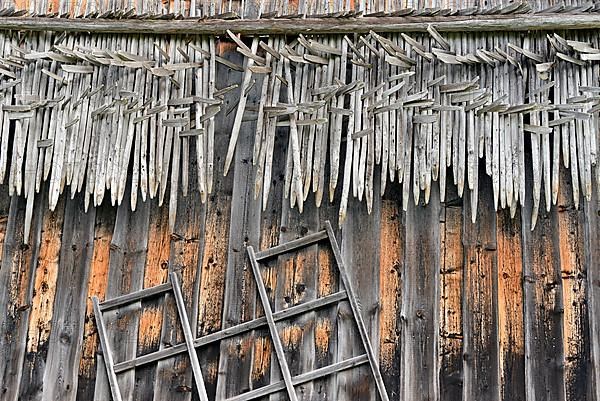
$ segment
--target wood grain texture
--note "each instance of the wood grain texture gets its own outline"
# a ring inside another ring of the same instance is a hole
[[[95,208],[90,208],[86,214],[83,209],[83,200],[81,196],[77,196],[72,200],[68,200],[65,204],[65,213],[60,256],[60,268],[58,273],[57,282],[62,283],[57,289],[54,303],[54,312],[51,325],[54,329],[50,333],[48,352],[43,381],[43,391],[45,399],[52,399],[75,400],[77,395],[79,362],[81,355],[81,347],[83,339],[84,321],[87,303],[86,299],[91,262],[93,257]]]
[[[256,247],[260,239],[260,220],[261,212],[260,201],[254,199],[254,179],[252,165],[252,148],[251,143],[253,136],[252,123],[247,122],[242,124],[238,140],[238,146],[233,166],[233,183],[229,232],[229,241],[223,305],[222,328],[228,327],[254,318],[256,309],[256,288],[245,249],[248,244]],[[226,398],[248,390],[252,359],[252,339],[249,333],[221,343],[216,396]],[[250,91],[249,98],[251,103],[256,95],[256,87]]]
[[[397,399],[399,390],[398,385],[398,378],[400,374],[400,365],[401,345],[399,341],[401,326],[399,315],[401,309],[402,293],[402,283],[404,272],[404,244],[405,240],[403,226],[404,222],[400,204],[397,200],[384,198],[381,207],[380,243],[379,290],[380,294],[379,329],[379,360],[382,373],[390,399]]]
[[[499,373],[500,400],[525,400],[525,365],[523,283],[523,267],[521,233],[521,228],[517,220],[511,219],[509,210],[497,213],[496,225],[498,268],[497,274],[498,290],[498,311]]]
[[[556,211],[539,213],[536,229],[531,231],[531,219],[532,207],[531,197],[527,196],[521,217],[523,253],[525,356],[525,377],[526,399],[541,399],[554,398],[559,400],[564,397],[564,384],[562,330],[563,315],[562,296],[562,281],[560,271],[560,253],[558,241],[558,224]],[[525,179],[531,182],[532,178],[528,171]]]
[[[590,348],[589,336],[588,305],[587,301],[588,283],[587,279],[588,269],[585,260],[584,229],[584,213],[580,207],[576,208],[572,201],[570,177],[563,171],[560,177],[561,181],[558,199],[558,218],[560,267],[562,282],[562,304],[564,309],[563,332],[565,396],[566,400],[580,400],[588,398],[591,380],[591,372],[589,368]]]
[[[215,19],[202,21],[190,20],[167,21],[153,20],[146,20],[74,19],[67,21],[37,17],[22,17],[18,18],[0,17],[0,29],[7,30],[110,33],[119,34],[205,34],[224,35],[228,29],[234,32],[246,35],[269,34],[295,34],[309,32],[322,34],[345,33],[349,32],[366,33],[372,30],[379,32],[427,32],[428,25],[435,24],[436,30],[442,32],[475,32],[510,31],[585,29],[594,29],[600,26],[596,15],[566,15],[544,14],[532,15],[465,16],[425,17],[395,17],[391,16],[352,18],[339,18],[334,25],[322,18],[308,18],[300,20],[291,18],[248,20],[221,20]]]
[[[480,200],[477,210],[478,222],[475,226],[471,221],[470,209],[472,206],[470,197],[466,197],[466,212],[463,217],[464,271],[463,306],[463,333],[464,343],[463,347],[464,363],[463,396],[467,399],[496,400],[498,393],[498,366],[497,295],[497,257],[496,224],[491,187],[491,183],[484,179],[479,182]],[[490,181],[489,177],[483,176]]]
[[[462,239],[463,235],[462,206],[454,187],[448,185],[447,203],[443,209],[443,217],[440,227],[440,247],[441,257],[439,307],[440,330],[438,359],[439,363],[440,398],[444,400],[461,400],[463,384],[463,307],[462,303],[463,285],[463,272],[464,253]],[[448,181],[453,179],[448,176]]]
[[[406,212],[405,274],[402,292],[402,308],[400,318],[402,322],[402,334],[400,340],[402,345],[400,387],[400,399],[414,401],[434,399],[439,396],[438,382],[437,353],[439,311],[437,307],[440,258],[440,219],[439,192],[436,186],[431,189],[430,204],[424,207],[411,205]]]

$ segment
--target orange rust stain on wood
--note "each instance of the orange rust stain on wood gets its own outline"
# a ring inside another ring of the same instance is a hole
[[[280,337],[284,348],[292,349],[299,345],[302,342],[303,332],[302,328],[296,325],[285,327],[280,331]]]
[[[235,51],[236,47],[235,43],[228,41],[223,41],[221,40],[217,42],[216,51],[216,53],[221,56],[225,55],[225,53],[231,52]]]
[[[329,295],[337,291],[337,273],[336,275],[337,268],[335,264],[333,253],[329,247],[319,246],[317,258],[318,262],[318,284],[317,293],[318,297],[321,297]]]
[[[328,354],[329,350],[330,340],[332,332],[332,322],[327,319],[318,319],[317,323],[315,327],[315,340],[316,352],[322,355],[323,358]]]
[[[228,353],[233,356],[235,356],[240,359],[244,359],[250,354],[254,342],[252,337],[247,335],[242,337],[238,337],[233,341],[229,341],[228,346]]]
[[[145,289],[151,287],[167,282],[170,248],[170,236],[168,226],[168,208],[156,208],[157,213],[151,213],[149,228],[146,262],[143,285]],[[139,318],[138,343],[138,348],[150,347],[159,343],[163,318],[162,310],[163,312],[162,303],[158,303],[159,307],[153,304],[143,309]]]
[[[211,202],[206,216],[204,242],[204,249],[202,259],[200,290],[200,296],[198,308],[198,333],[202,336],[220,329],[222,323],[221,314],[223,307],[224,290],[227,265],[230,212],[231,208],[222,206],[231,204],[230,199],[220,199],[216,202]]]
[[[252,368],[251,378],[254,382],[260,380],[270,373],[271,358],[272,350],[272,344],[269,337],[259,336],[254,339],[254,348],[253,352],[254,354]]]
[[[399,316],[399,304],[401,285],[401,274],[402,260],[404,259],[403,244],[399,215],[400,211],[396,201],[383,200],[381,207],[380,261],[380,311],[379,320],[380,342],[379,346],[380,362],[382,369],[388,371],[392,369],[398,345],[397,316]]]
[[[98,346],[98,342],[91,297],[96,296],[103,301],[108,283],[108,276],[110,253],[110,245],[112,237],[112,232],[113,224],[101,224],[97,226],[94,240],[93,257],[91,263],[89,277],[86,312],[86,320],[84,328],[84,337],[82,345],[82,353],[80,361],[80,374],[86,377],[93,377],[95,374],[95,353]]]
[[[562,302],[564,310],[563,321],[563,337],[565,388],[567,399],[579,399],[585,396],[586,392],[584,388],[586,383],[588,337],[587,304],[586,270],[584,266],[583,219],[581,215],[583,212],[574,208],[570,191],[571,182],[562,182],[558,202],[558,215],[560,266],[563,287],[562,296]]]
[[[296,305],[302,302],[305,297],[305,290],[306,283],[304,283],[305,267],[307,255],[307,251],[301,251],[294,255],[283,255],[283,277],[285,278],[285,282],[283,284],[283,294],[285,303],[284,306],[287,307]]]
[[[160,334],[163,319],[162,312],[162,308],[149,307],[144,309],[141,313],[139,318],[138,345],[139,348],[146,348],[151,347],[156,344],[157,338]]]
[[[28,331],[27,352],[37,352],[39,345],[44,343],[48,340],[50,333],[57,276],[58,274],[59,260],[62,237],[62,229],[64,214],[64,204],[62,200],[54,212],[47,212],[43,219],[43,230],[40,245],[38,260],[35,275],[34,289]]]
[[[520,219],[512,220],[507,210],[497,213],[497,228],[498,298],[498,329],[500,369],[500,387],[502,399],[510,399],[512,395],[504,393],[517,385],[516,381],[524,373],[520,371],[522,365],[515,366],[518,358],[524,354],[523,296],[522,278],[523,274],[521,240],[521,231],[518,223]]]

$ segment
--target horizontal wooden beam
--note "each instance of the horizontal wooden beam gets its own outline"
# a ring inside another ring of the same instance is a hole
[[[227,29],[243,35],[272,34],[283,34],[292,35],[301,33],[306,34],[365,33],[372,30],[378,32],[426,32],[428,24],[432,24],[440,32],[469,32],[592,29],[600,28],[600,13],[576,14],[540,13],[534,14],[456,16],[411,16],[397,17],[393,16],[336,18],[288,18],[245,20],[241,19],[231,20],[210,19],[206,20],[187,19],[179,20],[124,19],[121,20],[103,19],[30,17],[0,17],[0,30],[41,31],[136,34],[182,34],[205,35],[224,35]]]

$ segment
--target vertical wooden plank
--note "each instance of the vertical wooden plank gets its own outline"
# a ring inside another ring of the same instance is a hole
[[[286,157],[275,157],[273,161],[271,187],[266,207],[261,214],[260,245],[261,250],[278,245],[280,240],[282,229],[282,213],[281,206],[284,201],[284,170],[286,163]],[[253,332],[254,339],[251,377],[253,389],[269,384],[274,376],[278,376],[273,371],[277,369],[273,359],[272,344],[267,327]],[[264,265],[262,271],[262,276],[268,291],[270,302],[275,305],[276,288],[279,271],[279,265],[275,259]],[[274,155],[285,155],[288,139],[287,130],[281,128],[276,131],[273,150]],[[261,307],[257,307],[256,318],[265,315]]]
[[[177,212],[175,224],[170,243],[169,272],[175,272],[180,275],[182,291],[193,333],[197,333],[198,305],[198,280],[200,280],[200,264],[201,248],[204,241],[205,205],[201,204],[197,176],[197,160],[194,153],[190,154],[189,175],[190,188],[186,197],[178,193]],[[163,400],[168,398],[174,400],[189,400],[193,391],[193,382],[189,365],[189,358],[185,355],[180,355],[171,359],[160,361],[157,367],[154,395],[154,400]],[[165,298],[164,315],[161,339],[162,346],[182,343],[184,339],[172,296],[168,295]]]
[[[125,192],[125,199],[117,209],[114,230],[110,245],[110,253],[108,277],[105,295],[105,299],[109,299],[142,289],[144,269],[146,262],[147,243],[148,239],[150,207],[149,203],[141,202],[137,207],[136,211],[131,212],[129,199],[131,192],[129,183]],[[137,350],[139,312],[140,302],[103,313],[115,363],[135,357]],[[135,371],[128,371],[119,375],[118,380],[123,400],[132,400],[135,390]],[[98,385],[106,384],[99,380],[97,384],[96,398],[101,394]]]
[[[59,255],[61,247],[64,212],[64,201],[60,200],[54,212],[47,211],[45,205],[41,206],[45,212],[42,225],[42,234],[38,259],[35,268],[33,294],[31,305],[31,313],[29,319],[28,326],[26,356],[23,375],[20,385],[20,393],[19,398],[26,400],[39,398],[42,392],[43,378],[47,353],[48,341],[50,335],[54,301],[57,283],[56,282],[59,268]]]
[[[401,399],[408,401],[429,400],[438,398],[438,384],[437,351],[439,319],[437,306],[440,258],[440,205],[438,186],[433,186],[429,203],[426,207],[421,204],[416,206],[411,202],[406,213],[405,275],[402,292],[403,296],[401,316],[402,322],[402,331],[400,340],[402,344],[401,367]]]
[[[377,196],[373,201],[373,207],[371,216],[367,212],[366,205],[355,198],[349,200],[347,218],[342,227],[342,236],[341,246],[343,258],[350,281],[355,291],[365,325],[376,355],[379,353],[379,284],[381,198]],[[356,399],[367,400],[375,400],[377,392],[375,383],[368,364],[345,372],[338,373],[338,397],[340,401]],[[344,307],[346,301],[340,305],[338,325],[338,361],[362,354],[366,352],[360,340],[351,310]],[[374,193],[380,193],[380,179],[378,175],[374,180]]]
[[[379,359],[381,371],[390,399],[396,400],[399,396],[400,358],[401,353],[400,332],[401,326],[400,315],[402,296],[402,283],[404,272],[404,247],[405,241],[404,220],[400,200],[400,194],[395,185],[390,185],[388,189],[388,193],[394,189],[394,193],[385,196],[382,201],[381,208],[380,235],[379,295],[380,299],[379,332]]]
[[[484,174],[483,167],[480,172],[479,189],[479,204],[476,223],[471,223],[471,198],[465,194],[465,212],[463,216],[464,272],[463,304],[464,370],[463,392],[465,399],[494,400],[498,399],[498,344],[496,302],[497,297],[496,218],[494,209],[491,178]]]
[[[563,333],[565,396],[565,400],[587,400],[591,377],[589,366],[590,355],[588,326],[589,328],[587,297],[588,288],[586,278],[588,271],[585,264],[584,231],[584,213],[580,205],[575,205],[573,200],[571,178],[563,169],[560,173],[560,182],[557,208],[558,212],[558,226],[560,262],[560,268],[562,279],[562,303],[564,308]]]
[[[78,372],[83,336],[87,289],[90,268],[93,255],[94,237],[94,224],[96,209],[92,208],[84,212],[83,196],[77,194],[74,199],[66,201],[63,231],[63,240],[61,246],[60,261],[54,305],[54,313],[51,324],[54,329],[51,333],[49,341],[48,354],[43,381],[44,399],[75,400],[78,381]]]
[[[497,243],[498,271],[497,275],[498,289],[498,322],[500,397],[501,401],[525,401],[525,360],[523,314],[523,266],[521,236],[521,221],[520,210],[512,219],[508,208],[497,212]]]
[[[99,343],[94,318],[94,313],[91,298],[95,296],[104,301],[107,286],[110,258],[110,246],[114,229],[116,213],[116,209],[110,204],[110,200],[106,199],[96,210],[94,242],[93,254],[91,263],[87,289],[85,322],[81,355],[79,367],[79,379],[77,393],[78,399],[93,399],[95,390],[96,375],[97,371],[103,372],[104,367],[102,359],[98,358]]]
[[[229,236],[229,241],[222,322],[223,329],[251,319],[255,316],[256,288],[244,246],[258,244],[260,237],[260,223],[261,209],[260,200],[254,200],[254,179],[252,165],[252,146],[254,123],[244,122],[242,126],[235,155]],[[252,363],[252,335],[245,334],[240,336],[221,342],[216,394],[217,399],[232,396],[248,390]],[[256,98],[256,85],[249,93],[250,103]],[[239,58],[231,54],[232,61],[239,63]],[[227,102],[232,101],[231,96]]]
[[[588,287],[587,298],[589,326],[590,356],[591,363],[589,368],[591,377],[589,392],[590,392],[590,400],[600,400],[600,270],[596,267],[600,265],[600,200],[597,187],[592,193],[592,201],[584,203],[585,217],[584,227],[585,227],[584,235],[585,255],[584,260],[587,271],[587,283]]]
[[[277,279],[275,287],[274,311],[282,310],[315,299],[317,294],[318,286],[318,245],[312,245],[281,255],[277,260],[273,268],[277,270]],[[282,321],[277,324],[283,346],[291,373],[294,376],[314,369],[315,355],[315,331],[314,320],[316,316],[316,312],[309,312],[295,318]],[[289,200],[284,198],[281,207],[281,226],[279,243],[282,244],[294,239],[319,231],[318,211],[311,196],[307,201],[306,207],[301,215],[297,209],[290,209]],[[314,387],[312,381],[296,387],[298,400],[314,400]],[[272,383],[278,375],[271,375]]]
[[[223,177],[224,157],[226,153],[229,120],[225,113],[219,113],[215,118],[215,149],[213,193],[207,196],[203,252],[201,265],[198,313],[198,325],[197,336],[203,336],[221,329],[225,281],[229,243],[229,236],[233,183],[233,173]],[[203,370],[207,391],[210,397],[214,397],[216,390],[219,359],[219,345],[215,344],[202,349],[200,360]],[[217,87],[224,87],[233,84],[234,75],[229,74],[224,66],[217,64]],[[230,102],[231,98],[226,96],[226,102]]]
[[[45,207],[43,199],[39,199],[35,208],[31,231],[32,237],[28,246],[24,244],[23,232],[25,203],[23,199],[15,196],[11,199],[3,251],[2,264],[0,268],[0,286],[5,290],[0,301],[0,312],[3,318],[0,328],[0,375],[2,386],[0,390],[3,399],[10,400],[17,400],[19,396],[19,387],[23,372],[23,364],[25,356],[27,334],[35,277],[35,268],[39,252],[41,229]]]
[[[168,224],[168,207],[158,207],[158,198],[146,201],[150,203],[150,213],[148,231],[148,240],[146,260],[143,283],[143,288],[149,288],[166,282],[168,275],[170,245],[170,232]],[[164,309],[164,296],[142,300],[141,305],[137,343],[137,356],[159,350]],[[156,378],[157,364],[151,364],[136,368],[135,377],[136,390],[134,394],[134,400],[149,400],[153,399],[154,385]]]
[[[560,260],[558,238],[558,221],[556,207],[549,212],[540,211],[535,229],[531,231],[532,198],[529,194],[524,201],[521,218],[522,224],[522,242],[524,282],[525,364],[526,400],[551,399],[559,401],[564,399],[564,376],[562,368],[563,355],[562,334],[562,289],[560,271]],[[526,169],[526,188],[532,188],[531,169]]]
[[[319,311],[317,315],[315,326],[315,369],[336,363],[339,346],[338,339],[338,320],[339,312],[345,310],[343,305],[338,304]],[[339,270],[331,246],[327,241],[318,244],[317,264],[318,268],[318,282],[317,297],[324,297],[340,290]],[[338,243],[342,240],[341,230],[338,225],[339,207],[339,202],[323,202],[318,210],[320,228],[324,229],[324,221],[330,221]],[[337,400],[337,381],[336,374],[314,381],[314,399],[324,401]],[[342,189],[341,185],[336,188],[335,199],[340,199]],[[326,172],[324,179],[328,182],[329,178]],[[311,202],[307,202],[306,208],[311,207]],[[341,158],[346,149],[342,149]]]
[[[452,184],[452,178],[447,176],[447,200],[442,209],[443,217],[440,228],[441,252],[439,320],[440,318],[439,359],[440,400],[462,400],[463,388],[463,308],[462,304],[464,263],[462,236],[462,218],[463,212],[462,201],[458,196],[456,186]]]

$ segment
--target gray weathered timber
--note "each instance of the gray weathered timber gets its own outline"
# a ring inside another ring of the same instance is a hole
[[[257,282],[257,286],[264,310],[271,337],[283,378],[288,395],[291,401],[297,401],[298,399],[293,384],[289,368],[287,363],[279,334],[278,334],[265,286],[261,275],[260,268],[256,259],[252,246],[248,246],[247,250],[256,282]]]
[[[293,19],[289,18],[246,20],[174,20],[168,21],[154,20],[66,19],[35,17],[0,17],[0,30],[37,31],[136,34],[198,34],[225,35],[227,30],[244,35],[281,34],[291,35],[301,33],[326,34],[341,34],[349,32],[361,33],[376,32],[427,32],[428,25],[434,25],[438,32],[472,32],[545,30],[594,29],[600,28],[600,20],[596,14],[521,14],[523,15],[465,16],[425,16],[395,17],[391,16],[351,18],[337,18],[334,25],[328,18],[315,18]]]
[[[24,245],[23,220],[24,204],[20,198],[12,197],[10,201],[10,208],[7,225],[8,237],[4,246],[0,268],[0,283],[6,290],[5,294],[0,302],[0,313],[7,317],[0,327],[1,338],[0,343],[0,361],[2,365],[0,377],[2,384],[1,390],[6,400],[19,400],[19,383],[22,379],[22,366],[25,359],[27,332],[34,289],[35,275],[38,260],[39,244],[41,238],[43,213],[36,207],[34,220],[33,237],[29,247]],[[16,300],[20,306],[12,305],[11,300]]]
[[[81,354],[81,346],[83,335],[83,326],[86,307],[86,296],[90,263],[92,256],[94,244],[93,240],[94,232],[95,209],[91,209],[87,213],[83,211],[83,196],[76,196],[75,199],[66,202],[62,245],[60,254],[61,268],[58,273],[57,283],[65,283],[57,288],[54,303],[56,312],[52,317],[52,325],[53,329],[50,335],[48,353],[44,375],[44,396],[50,399],[75,400],[77,394],[78,364]]]
[[[437,351],[439,311],[433,300],[437,300],[440,260],[440,228],[439,221],[440,217],[439,194],[437,187],[433,187],[429,205],[425,207],[410,205],[406,214],[405,272],[402,293],[403,298],[401,311],[402,327],[400,341],[402,345],[400,389],[400,399],[408,401],[422,401],[436,398],[438,389],[437,380],[438,371]]]
[[[496,223],[492,193],[491,180],[487,175],[479,184],[480,194],[480,205],[477,212],[478,224],[472,223],[470,213],[465,213],[463,217],[464,270],[463,309],[463,334],[465,338],[463,352],[463,394],[468,399],[496,401],[498,393],[498,367],[495,362],[498,358],[497,305],[495,303],[497,291],[497,260]],[[467,195],[465,209],[470,211],[473,206]]]
[[[389,399],[379,368],[378,361],[371,344],[367,330],[361,312],[360,305],[358,302],[344,263],[341,252],[336,241],[333,229],[329,221],[325,221],[325,225],[331,244],[333,252],[339,271],[341,280],[348,295],[352,313],[356,322],[360,337],[366,352],[379,395],[383,401],[388,401]]]
[[[557,211],[548,212],[542,211],[539,215],[536,230],[531,231],[531,220],[532,206],[531,197],[527,196],[521,217],[522,225],[522,243],[531,245],[523,247],[524,328],[525,336],[525,377],[526,399],[544,399],[551,398],[562,399],[564,392],[564,372],[562,368],[563,346],[561,339],[562,313],[556,313],[562,310],[562,289],[560,273],[560,257],[559,252]],[[525,178],[531,183],[532,177],[528,170]]]

